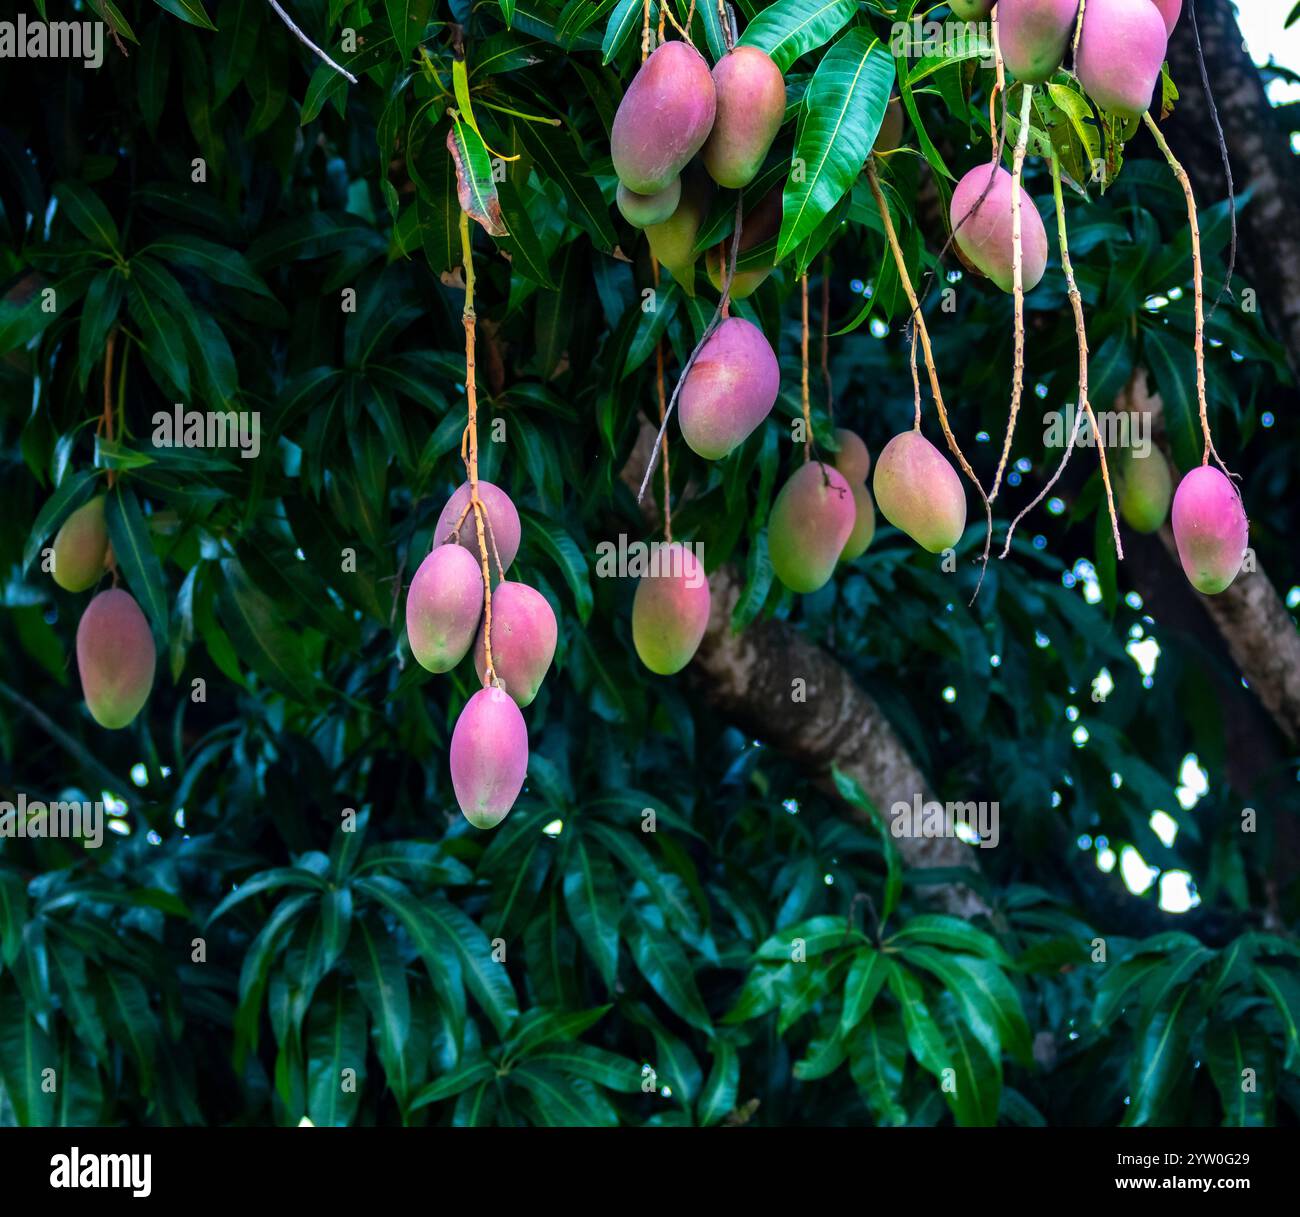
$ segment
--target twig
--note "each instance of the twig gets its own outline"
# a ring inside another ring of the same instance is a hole
[[[977,489],[986,513],[986,536],[980,578],[975,591],[978,596],[989,557],[992,535],[992,515],[990,502],[980,482],[961,449],[951,429],[940,387],[929,334],[907,269],[905,260],[873,162],[869,159],[866,166],[868,181],[876,201],[898,274],[912,310],[912,324],[919,330],[925,362],[941,426],[950,450],[957,459],[961,468]]]
[[[990,503],[996,500],[1011,449],[1023,392],[1025,329],[1024,311],[1023,240],[1021,182],[1028,141],[1032,96],[1032,85],[1022,85],[1020,122],[1014,154],[1011,190],[1012,216],[1014,319],[1014,363],[1011,401],[1003,448],[989,496]]]
[[[1189,0],[1190,23],[1193,31],[1200,74],[1217,137],[1226,179],[1230,212],[1231,238],[1227,277],[1219,294],[1212,305],[1207,322],[1212,320],[1221,299],[1230,293],[1237,255],[1238,233],[1235,200],[1235,185],[1226,142],[1210,81],[1201,43],[1195,0]]]
[[[822,269],[820,356],[821,367],[826,399],[826,407],[830,424],[834,426],[834,403],[833,384],[829,361],[829,319],[830,297],[830,258],[824,257]]]
[[[804,462],[808,461],[812,456],[813,438],[811,415],[809,377],[809,304],[807,274],[806,270],[800,277],[801,299],[801,407],[805,431],[804,442]]]
[[[359,80],[355,76],[337,63],[323,50],[308,38],[276,0],[268,0],[269,4],[292,34],[305,46],[327,65],[340,74],[353,84],[357,84]]]
[[[1114,539],[1118,558],[1122,561],[1124,554],[1104,444],[1089,397],[1089,376],[1088,345],[1082,301],[1073,270],[1070,256],[1058,157],[1053,147],[1050,155],[1055,205],[1062,264],[1074,316],[1079,358],[1079,379],[1078,402],[1073,429],[1060,463],[1050,479],[1035,498],[1015,518],[1010,525],[1000,558],[1005,560],[1010,550],[1012,537],[1021,520],[1045,499],[1064,472],[1076,443],[1085,413],[1090,422],[1097,446]]]
[[[642,501],[659,458],[660,448],[666,446],[665,436],[668,423],[686,379],[702,348],[717,328],[721,320],[728,315],[731,288],[735,273],[742,228],[742,195],[738,192],[731,250],[721,297],[713,315],[696,346],[683,367],[667,406],[636,500],[639,505]]]

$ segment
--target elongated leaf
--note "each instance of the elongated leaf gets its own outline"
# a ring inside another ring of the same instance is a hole
[[[524,148],[535,160],[539,172],[557,183],[564,192],[569,205],[569,217],[587,231],[601,252],[612,252],[618,240],[609,216],[609,207],[594,179],[589,176],[585,163],[571,135],[563,130],[522,122],[516,128]]]
[[[336,978],[330,978],[319,990],[311,1006],[306,1044],[307,1066],[307,1112],[314,1125],[326,1127],[347,1126],[353,1122],[360,1100],[365,1069],[366,1041],[366,1011],[355,992]]]
[[[643,22],[643,0],[619,0],[607,23],[602,43],[602,63],[607,65],[614,59],[632,33],[641,27]]]
[[[447,137],[447,148],[452,158],[456,173],[458,201],[461,209],[493,236],[502,237],[509,235],[502,216],[489,154],[481,136],[468,122],[453,113],[453,123]]]
[[[62,212],[79,232],[94,244],[107,251],[116,252],[120,249],[120,236],[115,221],[97,195],[82,183],[66,179],[55,186],[54,193]]]
[[[433,0],[386,0],[386,7],[394,39],[404,61],[410,59],[415,48],[422,39],[432,11]]]
[[[897,1012],[872,1012],[865,1017],[855,1038],[849,1071],[879,1125],[898,1126],[906,1123],[907,1116],[898,1099],[907,1059],[907,1039]]]
[[[43,1085],[46,1069],[57,1069],[54,1047],[48,1036],[28,1013],[20,996],[10,988],[0,985],[0,1078],[19,1124],[25,1126],[46,1126],[52,1122],[55,1096]]]
[[[563,882],[565,904],[580,941],[596,965],[607,988],[613,991],[617,969],[621,902],[613,870],[608,858],[579,839],[575,844]]]
[[[168,607],[169,597],[161,566],[152,546],[150,531],[134,494],[128,486],[119,481],[109,495],[106,505],[106,524],[115,559],[126,578],[128,588],[143,608],[150,622],[159,647],[165,650],[168,638]]]
[[[734,1047],[727,1040],[719,1039],[715,1041],[713,1066],[698,1103],[697,1116],[699,1123],[706,1126],[719,1123],[735,1106],[740,1076],[739,1057]]]
[[[759,13],[748,25],[738,41],[739,45],[753,46],[768,53],[785,74],[800,56],[828,42],[857,12],[857,0],[778,0]]]
[[[691,1025],[706,1031],[711,1028],[711,1022],[695,981],[692,968],[683,949],[674,938],[641,924],[633,933],[630,940],[631,951],[637,968],[669,1008]]]
[[[67,475],[54,493],[43,505],[36,518],[24,547],[22,560],[24,573],[28,570],[39,554],[46,540],[50,538],[69,515],[92,497],[99,485],[99,470],[83,469]]]
[[[874,949],[864,947],[854,958],[845,982],[844,999],[840,1022],[840,1033],[846,1036],[865,1018],[887,977],[887,970],[884,957]]]

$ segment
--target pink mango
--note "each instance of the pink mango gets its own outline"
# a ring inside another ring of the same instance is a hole
[[[494,585],[500,579],[496,559],[498,555],[503,570],[508,570],[519,549],[521,529],[518,513],[508,495],[494,484],[480,479],[478,483],[479,497],[485,509],[485,534],[491,579]],[[435,528],[434,545],[439,546],[451,539],[457,522],[470,500],[469,484],[465,481],[453,494],[442,511]],[[457,538],[459,544],[469,550],[475,557],[479,556],[475,512],[471,510],[465,517]],[[494,541],[496,548],[495,556],[492,547]]]
[[[1074,70],[1089,96],[1102,109],[1129,118],[1138,117],[1150,108],[1167,49],[1168,33],[1164,17],[1149,0],[1141,4],[1133,0],[1087,0]]]
[[[148,699],[155,673],[156,653],[148,622],[134,598],[124,590],[112,587],[96,595],[89,603],[79,622],[76,635],[77,664],[87,708],[99,726],[118,730],[132,722]]]
[[[786,91],[782,72],[767,53],[754,46],[737,46],[719,59],[712,74],[716,95],[716,115],[711,132],[702,149],[702,160],[709,173],[719,185],[729,188],[743,188],[756,176],[784,120],[786,104]]]
[[[1186,575],[1195,588],[1205,594],[1219,594],[1233,582],[1241,568],[1248,543],[1248,522],[1238,490],[1229,478],[1212,466],[1202,466],[1193,470],[1182,479],[1174,496],[1172,511],[1172,525],[1180,560]]]
[[[775,354],[761,330],[742,318],[732,317],[723,321],[702,347],[682,386],[678,405],[679,421],[684,440],[694,452],[708,460],[724,458],[766,419],[775,402],[779,388],[779,368]]]
[[[793,473],[779,492],[770,514],[768,529],[769,551],[775,574],[784,586],[797,593],[805,594],[817,591],[828,582],[854,529],[856,518],[856,504],[850,485],[837,469],[820,461],[806,461]]]
[[[507,581],[500,584],[492,595],[492,646],[494,671],[508,693],[521,708],[530,704],[535,698],[553,660],[558,634],[556,617],[548,601],[540,592],[523,583]],[[480,623],[475,644],[475,666],[481,681],[486,673],[484,628]]]
[[[955,242],[964,258],[1006,292],[1012,292],[1014,284],[1013,257],[1012,175],[1000,166],[982,164],[966,173],[954,191],[950,206],[950,221],[955,231]],[[1047,265],[1048,243],[1045,227],[1031,197],[1021,186],[1020,191],[1022,250],[1022,283],[1027,293],[1041,281]],[[980,198],[988,184],[991,169],[994,177],[993,185],[981,205]]]
[[[835,437],[839,447],[834,456],[834,465],[850,484],[855,486],[865,482],[870,469],[871,459],[866,444],[856,433],[845,428],[836,428]]]
[[[460,808],[471,824],[480,829],[494,828],[508,813],[518,797],[526,777],[529,753],[527,729],[521,711],[512,698],[501,688],[486,688],[478,691],[469,699],[456,722],[450,745],[449,765],[454,791]]]
[[[665,189],[700,149],[713,128],[716,110],[716,93],[712,76],[704,58],[685,41],[668,41],[653,52],[637,72],[619,106],[611,129],[611,153],[616,176],[630,190],[641,195],[653,195]]]
[[[441,673],[453,669],[470,650],[483,608],[484,588],[480,562],[470,550],[455,544],[442,544],[435,547],[423,560],[412,580],[406,603],[406,621],[408,640],[413,654],[419,664],[430,672]]]
[[[1156,7],[1160,12],[1166,26],[1167,34],[1171,36],[1181,14],[1183,0],[1152,0]]]
[[[711,595],[704,569],[694,551],[677,541],[654,550],[655,572],[640,579],[634,598],[632,614],[632,630],[634,646],[641,661],[652,672],[659,675],[672,675],[684,668],[694,656],[707,626],[711,604]]]
[[[620,183],[616,192],[616,203],[622,215],[632,226],[641,229],[662,223],[669,219],[677,209],[681,194],[681,177],[674,177],[664,189],[652,195],[636,194]]]
[[[1017,80],[1032,84],[1043,83],[1051,77],[1060,66],[1075,29],[1078,11],[1078,0],[999,0],[997,15],[1000,44],[1006,68]]]
[[[918,431],[907,431],[892,438],[878,457],[873,482],[876,502],[885,518],[932,554],[956,546],[964,531],[966,519],[966,500],[960,477],[945,456]]]

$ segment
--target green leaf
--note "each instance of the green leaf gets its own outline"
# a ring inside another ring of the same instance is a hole
[[[317,1127],[338,1127],[350,1125],[355,1118],[363,1089],[366,1049],[366,1011],[355,992],[334,976],[321,985],[311,1005],[306,1043],[307,1067],[307,1115]]]
[[[713,1043],[713,1066],[698,1103],[697,1116],[699,1123],[704,1126],[716,1125],[735,1107],[740,1075],[739,1057],[733,1045],[728,1040],[716,1039]]]
[[[569,1080],[531,1062],[514,1069],[510,1075],[511,1081],[531,1093],[542,1123],[550,1127],[584,1127],[611,1126],[618,1123],[611,1109],[589,1101],[585,1083]]]
[[[534,541],[552,558],[572,592],[579,621],[585,625],[590,617],[594,603],[586,559],[581,549],[570,534],[557,524],[543,517],[528,513],[526,517],[525,536]]]
[[[839,1026],[840,1034],[845,1037],[866,1017],[887,977],[886,958],[873,948],[863,947],[854,957],[845,981],[843,1004]]]
[[[1012,962],[1006,952],[991,935],[956,917],[943,914],[920,914],[912,917],[887,940],[891,946],[914,942],[926,943],[980,956],[1006,967],[1012,966]]]
[[[128,309],[131,318],[139,328],[146,354],[168,383],[161,386],[164,390],[174,390],[182,399],[190,397],[189,365],[186,350],[185,333],[173,312],[169,311],[168,304],[144,288],[139,281],[133,278],[129,288]]]
[[[409,61],[415,48],[422,40],[432,12],[433,0],[386,0],[386,7],[395,42],[403,61]]]
[[[490,1061],[481,1059],[462,1065],[425,1086],[415,1093],[409,1105],[409,1110],[413,1111],[457,1095],[475,1085],[492,1079],[496,1073],[495,1067]]]
[[[160,7],[186,22],[200,28],[213,31],[217,28],[208,17],[200,0],[154,0]]]
[[[1143,325],[1143,353],[1153,375],[1156,390],[1162,399],[1166,430],[1176,465],[1184,473],[1200,464],[1202,444],[1199,428],[1194,356],[1187,343],[1174,337],[1168,330],[1157,324]]]
[[[643,0],[619,0],[607,23],[602,43],[602,63],[608,65],[616,56],[634,30],[639,29],[643,23]]]
[[[174,264],[199,270],[213,282],[243,290],[252,294],[269,297],[271,293],[248,259],[236,250],[189,234],[173,234],[154,240],[140,252]]]
[[[220,563],[223,580],[217,599],[220,617],[242,661],[252,668],[271,688],[296,701],[310,705],[316,697],[317,680],[309,665],[301,634],[291,629],[269,596],[253,585],[242,564],[236,558],[225,558]]]
[[[1285,1045],[1285,1068],[1292,1071],[1300,1061],[1300,979],[1292,972],[1288,972],[1276,967],[1255,964],[1253,970],[1260,987],[1274,1004],[1281,1018]]]
[[[538,1048],[558,1040],[571,1041],[595,1024],[611,1009],[611,1005],[603,1005],[592,1009],[575,1011],[555,1011],[537,1006],[522,1016],[514,1026],[506,1046],[510,1058],[534,1057]]]
[[[87,384],[91,371],[105,356],[107,337],[118,318],[126,293],[127,281],[115,267],[97,273],[87,291],[83,304],[78,339],[78,378],[83,391]]]
[[[116,224],[107,209],[96,194],[82,183],[65,179],[54,186],[54,194],[62,212],[79,232],[94,244],[109,252],[117,253],[120,249],[120,237]]]
[[[129,589],[143,608],[152,626],[155,639],[162,650],[166,651],[168,636],[168,590],[161,566],[152,546],[150,530],[136,498],[130,487],[119,481],[108,495],[105,514],[109,539],[118,565],[125,577]]]
[[[596,1083],[603,1087],[625,1093],[639,1093],[641,1089],[641,1066],[636,1062],[596,1046],[576,1041],[567,1044],[549,1047],[540,1052],[531,1054],[529,1059],[532,1063]]]
[[[894,81],[894,59],[867,27],[850,29],[824,56],[809,86],[800,111],[792,172],[783,191],[783,214],[776,255],[778,263],[820,225],[821,221],[853,186],[877,136]]]
[[[460,208],[495,238],[510,235],[503,221],[489,154],[481,135],[455,111],[451,111],[452,126],[448,133],[446,145],[454,164]]]
[[[22,566],[25,573],[39,554],[46,540],[51,537],[71,513],[91,499],[99,485],[100,470],[84,469],[66,475],[56,491],[43,505],[37,515],[23,549]]]
[[[1273,1110],[1276,1084],[1276,1059],[1270,1039],[1252,1024],[1214,1023],[1207,1030],[1205,1037],[1205,1054],[1210,1073],[1219,1092],[1224,1111],[1224,1125],[1232,1127],[1271,1126],[1274,1122]]]
[[[538,172],[556,182],[563,191],[568,202],[570,218],[586,230],[601,252],[611,253],[618,242],[609,215],[609,207],[596,183],[587,172],[585,161],[569,132],[521,121],[516,127],[520,140],[528,154],[534,158]]]
[[[854,17],[858,8],[856,0],[778,0],[762,10],[748,25],[737,45],[753,46],[768,53],[785,75],[800,56],[825,44]]]
[[[52,1123],[55,1097],[43,1087],[44,1070],[57,1067],[53,1045],[46,1033],[28,1013],[20,996],[0,984],[0,1079],[19,1126],[43,1126]]]
[[[1165,1104],[1172,1091],[1188,1072],[1187,1055],[1193,1030],[1198,1019],[1193,1003],[1189,1004],[1192,988],[1184,987],[1171,1004],[1158,1009],[1136,1041],[1132,1058],[1130,1104],[1123,1121],[1124,1126],[1138,1126],[1165,1122]]]
[[[771,961],[792,961],[797,951],[802,959],[808,959],[838,947],[855,945],[861,941],[861,935],[850,929],[844,917],[840,915],[818,915],[784,928],[770,936],[757,950],[755,958]]]
[[[613,991],[617,972],[619,931],[621,901],[612,866],[602,853],[592,850],[579,838],[573,846],[563,882],[565,904],[578,938],[595,963],[608,990]]]
[[[870,1014],[865,1017],[855,1038],[850,1063],[850,1072],[878,1125],[901,1126],[907,1122],[907,1115],[898,1100],[907,1060],[907,1040],[898,1013],[892,1011]]]
[[[359,918],[347,945],[347,960],[378,1035],[378,1050],[390,1087],[400,1096],[406,1091],[405,1078],[398,1073],[404,1066],[404,1054],[411,1026],[410,996],[406,972],[393,937],[380,931],[366,918]]]
[[[671,1010],[691,1025],[705,1031],[711,1030],[711,1021],[695,982],[692,968],[682,947],[676,939],[641,923],[632,932],[629,943],[634,961],[639,971]]]

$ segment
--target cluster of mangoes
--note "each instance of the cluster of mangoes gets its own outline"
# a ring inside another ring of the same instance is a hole
[[[116,730],[131,724],[149,697],[155,673],[156,651],[149,625],[135,598],[116,585],[95,595],[80,619],[76,635],[77,664],[87,708],[97,724]],[[71,513],[57,532],[53,546],[51,574],[57,585],[70,592],[86,592],[97,584],[111,564],[111,550],[106,523],[106,496],[97,495]]]
[[[455,795],[465,817],[477,828],[493,828],[507,815],[521,791],[528,767],[528,734],[521,710],[534,700],[554,658],[558,633],[555,615],[544,595],[528,585],[503,579],[518,553],[521,537],[520,518],[508,494],[490,482],[478,481],[478,496],[484,511],[484,535],[492,584],[490,641],[493,675],[488,674],[484,580],[478,528],[468,481],[452,494],[436,523],[433,547],[413,576],[406,603],[407,638],[415,659],[428,671],[442,674],[457,666],[473,647],[478,679],[490,682],[469,698],[457,720],[450,744],[449,766]]]
[[[1180,16],[1183,0],[1086,0],[1073,65],[1075,75],[1093,101],[1104,110],[1128,119],[1140,117],[1150,106],[1172,32]],[[1201,592],[1214,595],[1229,586],[1241,569],[1248,538],[1248,525],[1239,492],[1227,476],[1206,464],[1185,476],[1173,498],[1172,523],[1181,563],[1190,582]],[[1005,292],[1013,292],[1013,178],[1000,165],[978,165],[961,179],[951,198],[950,215],[959,256],[968,267],[987,277]],[[1005,65],[1012,77],[1031,85],[1044,83],[1062,66],[1078,24],[1079,0],[1000,0],[997,6],[999,41]],[[1120,468],[1120,509],[1129,524],[1143,533],[1157,531],[1169,515],[1172,480],[1164,457],[1157,452],[1145,458],[1126,457]],[[877,473],[877,497],[885,517],[926,545],[914,528],[938,536],[952,533],[938,524],[943,510],[956,521],[956,496],[961,490],[955,471],[942,478],[929,454],[937,485],[955,486],[954,494],[913,495],[904,503],[882,493]],[[1044,224],[1029,195],[1021,189],[1022,289],[1030,292],[1041,281],[1047,265],[1048,241]],[[995,0],[952,0],[953,14],[968,20],[989,16]],[[908,440],[909,451],[920,455],[926,442],[917,436]],[[933,456],[948,465],[936,449]],[[884,467],[889,447],[879,461]]]

